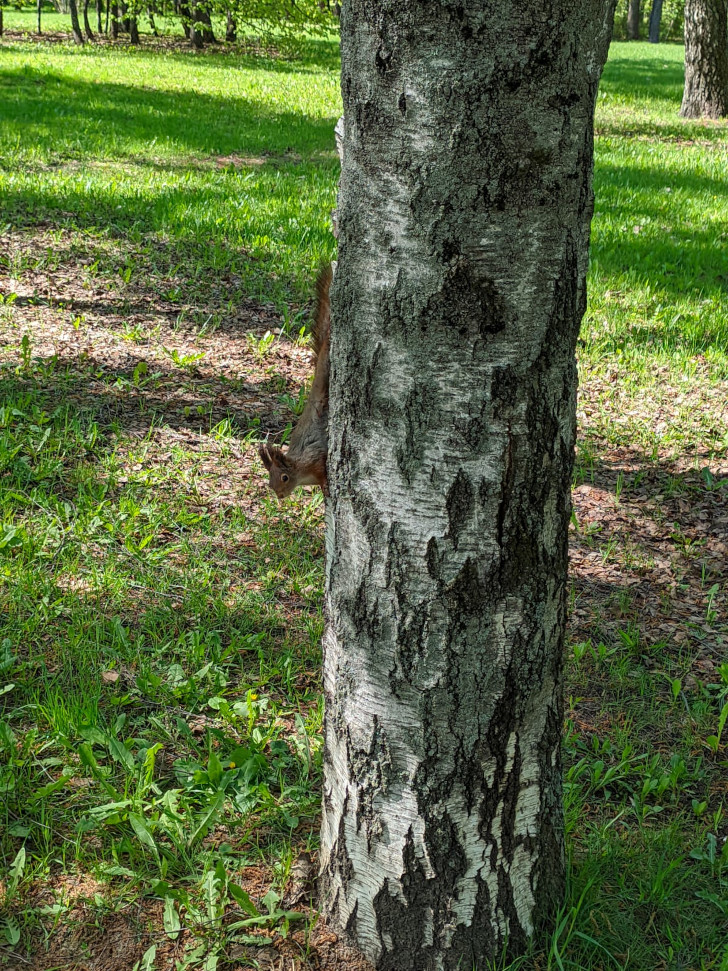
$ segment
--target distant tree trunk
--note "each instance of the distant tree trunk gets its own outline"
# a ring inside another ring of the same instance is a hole
[[[122,29],[125,34],[130,34],[131,30],[129,11],[128,5],[122,0],[121,0],[120,7],[120,12]]]
[[[110,16],[111,0],[106,0],[106,6],[105,29],[105,33],[108,37],[109,33],[109,26]]]
[[[96,0],[97,29],[97,31],[100,35],[103,31],[102,19],[103,7],[103,0]]]
[[[69,0],[69,10],[71,19],[72,31],[74,40],[77,45],[83,46],[84,40],[79,21],[77,6],[76,0]]]
[[[653,0],[649,24],[649,43],[659,43],[661,21],[663,0]]]
[[[147,10],[149,23],[153,36],[158,37],[158,30],[157,30],[153,11],[151,7],[148,7]]]
[[[192,40],[190,27],[191,21],[191,15],[189,5],[186,1],[177,3],[177,11],[179,16],[185,37]]]
[[[41,24],[42,4],[42,0],[37,0],[37,31],[38,35],[42,35]]]
[[[135,14],[132,14],[129,18],[129,27],[130,41],[132,45],[139,45],[139,34],[137,18]]]
[[[236,41],[237,33],[237,27],[235,17],[229,9],[227,13],[226,40],[231,43]]]
[[[3,7],[1,1],[0,4],[0,37],[3,36],[4,29],[3,14]]]
[[[197,5],[197,29],[200,30],[200,23],[202,26],[202,39],[204,43],[216,43],[216,39],[213,32],[209,7],[203,3]]]
[[[111,33],[112,39],[116,40],[118,38],[119,30],[119,9],[116,0],[111,1]]]
[[[320,892],[322,908],[336,931],[353,940],[379,971],[480,971],[523,953],[534,933],[550,926],[563,900],[565,874],[561,762],[563,648],[568,596],[567,565],[577,379],[576,344],[585,305],[592,190],[594,104],[611,31],[613,0],[476,0],[445,2],[346,0],[341,17],[342,90],[345,114],[338,259],[331,300],[333,328],[326,537],[325,730]]]
[[[83,14],[84,28],[86,36],[89,41],[94,41],[94,35],[92,30],[90,24],[88,16],[88,9],[90,0],[84,0],[83,9]]]
[[[189,26],[189,38],[193,47],[198,50],[203,48],[203,36],[200,28],[199,9],[196,4],[193,3],[191,12],[192,14]]]
[[[627,23],[627,35],[629,40],[640,40],[640,21],[641,17],[640,0],[629,0]]]
[[[680,115],[686,118],[718,118],[728,116],[728,7],[725,0],[685,0],[685,83]]]

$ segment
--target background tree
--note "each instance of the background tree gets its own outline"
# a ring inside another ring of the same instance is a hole
[[[88,41],[94,41],[94,35],[89,20],[88,14],[89,0],[84,0],[83,5],[83,14],[84,28]]]
[[[728,6],[725,0],[685,0],[685,83],[680,115],[689,118],[703,117],[716,118],[728,116]]]
[[[560,746],[562,655],[576,388],[575,345],[584,308],[591,194],[593,108],[610,36],[611,0],[555,0],[545,18],[541,0],[525,0],[516,8],[500,0],[422,5],[411,0],[350,0],[341,15],[342,85],[346,122],[340,201],[339,263],[334,285],[327,568],[325,779],[321,861],[323,909],[380,969],[470,968],[518,950],[563,900],[564,864]]]
[[[78,14],[76,0],[69,0],[69,8],[73,37],[76,44],[82,46],[84,43],[83,35],[81,31]]]
[[[653,0],[649,23],[649,33],[648,35],[650,43],[659,43],[661,22],[663,5],[663,0]]]
[[[237,37],[237,24],[232,10],[228,7],[226,18],[226,41],[231,43],[236,41]]]
[[[640,40],[640,27],[641,19],[640,0],[629,0],[627,23],[627,31],[628,39],[633,40]]]

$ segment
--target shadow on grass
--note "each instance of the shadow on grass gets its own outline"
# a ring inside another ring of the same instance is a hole
[[[680,202],[670,198],[670,193],[683,193],[684,199],[699,196],[728,203],[728,182],[705,174],[687,174],[668,167],[616,164],[597,159],[594,180],[596,203],[591,255],[598,263],[602,277],[619,276],[631,271],[652,281],[655,289],[673,297],[694,295],[697,290],[705,297],[724,295],[728,289],[728,265],[715,257],[719,236],[715,222],[696,226],[698,215],[692,212],[690,223],[683,220]],[[641,220],[646,231],[635,233],[632,229]],[[622,221],[618,226],[613,220],[615,212]],[[712,340],[706,335],[705,350]],[[660,230],[657,238],[650,226]]]
[[[0,400],[13,400],[18,394],[34,398],[40,406],[52,414],[60,404],[67,404],[72,414],[84,417],[85,422],[95,422],[102,432],[131,433],[140,439],[162,425],[174,430],[203,435],[225,420],[230,421],[230,439],[240,447],[246,448],[249,436],[279,435],[295,417],[282,402],[270,409],[283,392],[269,380],[245,381],[230,380],[195,369],[181,370],[130,351],[121,363],[109,368],[96,361],[86,363],[77,358],[57,356],[47,359],[28,376],[16,378],[0,368]],[[139,375],[140,364],[153,376]]]
[[[260,99],[230,95],[215,95],[193,91],[173,91],[157,88],[68,78],[26,65],[22,68],[3,71],[0,75],[0,118],[7,133],[16,130],[26,143],[32,139],[35,147],[60,156],[121,159],[136,153],[145,145],[171,143],[178,149],[207,154],[280,155],[293,151],[304,157],[334,149],[333,129],[337,119],[314,117],[284,107],[272,108],[270,94],[263,92]]]
[[[639,58],[631,56],[610,55],[600,81],[600,90],[607,93],[627,100],[642,101],[646,103],[662,100],[672,102],[679,108],[683,91],[684,71],[682,62],[667,58],[658,49],[653,49],[650,56]]]

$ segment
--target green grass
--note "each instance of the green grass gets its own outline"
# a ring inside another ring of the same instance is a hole
[[[263,431],[282,433],[293,416],[304,371],[303,304],[316,264],[334,254],[329,222],[338,173],[331,131],[340,110],[335,46],[311,41],[298,62],[221,53],[85,48],[12,39],[0,51],[0,689],[0,966],[64,967],[111,929],[124,929],[118,967],[130,968],[147,952],[147,965],[170,969],[186,952],[190,969],[254,960],[253,932],[290,933],[278,952],[295,968],[312,968],[317,931],[289,914],[284,890],[295,855],[316,845],[320,794],[320,654],[323,552],[321,498],[302,496],[280,507],[267,497],[253,446]],[[572,546],[572,610],[567,675],[566,796],[570,890],[557,932],[517,966],[523,968],[727,971],[728,963],[728,823],[726,797],[727,609],[728,435],[725,406],[728,357],[726,125],[680,121],[681,48],[614,44],[601,89],[597,118],[596,195],[589,305],[579,353],[582,383]],[[32,15],[5,11],[10,28]]]
[[[155,262],[161,272],[192,256],[198,276],[227,273],[241,277],[232,299],[246,294],[264,298],[301,295],[314,267],[334,252],[328,214],[334,202],[338,163],[331,133],[338,116],[338,77],[331,67],[227,55],[191,58],[187,53],[128,51],[122,56],[112,48],[41,47],[20,42],[4,50],[0,87],[3,126],[0,135],[0,202],[5,219],[19,226],[28,218],[99,237],[114,236],[158,246]]]

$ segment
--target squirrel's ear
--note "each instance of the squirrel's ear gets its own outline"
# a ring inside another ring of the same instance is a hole
[[[267,446],[261,446],[259,449],[259,454],[262,461],[266,469],[270,470],[272,462],[272,460]]]
[[[270,461],[280,468],[286,469],[288,468],[288,464],[285,453],[277,446],[270,446],[268,449]]]

